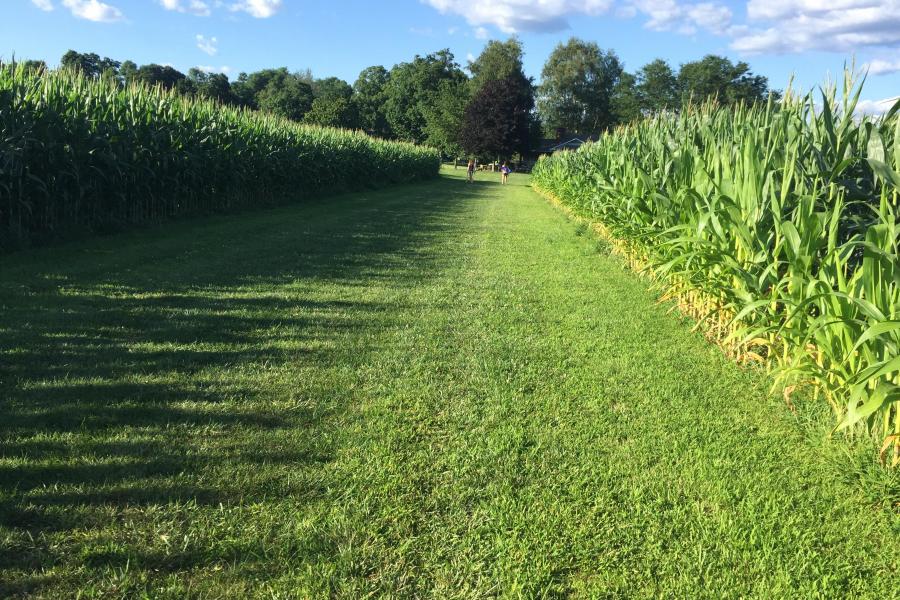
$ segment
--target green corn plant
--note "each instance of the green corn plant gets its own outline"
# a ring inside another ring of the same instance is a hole
[[[310,127],[270,115],[183,97],[160,89],[134,85],[124,87],[106,79],[93,80],[65,71],[35,72],[14,64],[0,64],[0,251],[42,241],[65,233],[114,229],[191,215],[274,205],[328,193],[378,187],[436,176],[441,160],[435,149],[372,138],[360,132]]]
[[[798,94],[789,87],[782,101],[723,109],[710,101],[672,113],[662,113],[615,130],[576,152],[564,152],[540,159],[533,172],[534,185],[581,216],[597,222],[632,266],[648,274],[714,339],[739,360],[762,360],[788,394],[799,385],[809,386],[835,411],[835,431],[880,436],[884,458],[893,449],[892,464],[900,464],[900,282],[898,205],[900,201],[900,102],[882,117],[859,116],[855,113],[862,86],[848,69],[840,94],[830,85],[820,95]]]

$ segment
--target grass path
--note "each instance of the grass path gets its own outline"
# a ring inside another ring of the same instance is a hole
[[[252,214],[207,219],[3,257],[0,279],[0,596],[204,598],[411,597],[457,598],[502,597],[896,597],[900,584],[900,475],[872,466],[869,454],[822,439],[828,423],[812,405],[794,415],[767,393],[767,380],[734,367],[598,247],[598,243],[533,193],[520,175],[506,189],[486,180],[468,186],[450,169],[440,181]]]

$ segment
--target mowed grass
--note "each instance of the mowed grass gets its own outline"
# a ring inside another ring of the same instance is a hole
[[[252,214],[196,220],[1,258],[0,275],[0,596],[111,598],[608,597],[896,597],[900,586],[900,475],[877,466],[870,446],[825,439],[830,423],[816,402],[798,403],[796,414],[768,390],[769,380],[734,366],[603,250],[603,246],[532,192],[520,174],[504,189],[488,174],[469,186],[450,168],[441,180]]]

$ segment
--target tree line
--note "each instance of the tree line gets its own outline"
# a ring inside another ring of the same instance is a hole
[[[463,67],[447,48],[386,68],[380,65],[365,68],[353,84],[336,77],[315,78],[310,71],[291,71],[285,67],[240,74],[233,82],[227,75],[193,68],[185,74],[167,65],[121,62],[95,54],[69,51],[60,60],[61,67],[82,71],[88,77],[113,79],[123,85],[139,82],[175,90],[181,94],[274,113],[295,121],[324,126],[363,130],[372,135],[434,146],[446,156],[509,157],[534,151],[545,137],[553,138],[562,132],[583,138],[601,134],[610,128],[659,111],[679,109],[686,101],[713,98],[724,104],[761,102],[773,93],[765,77],[752,73],[748,64],[712,54],[675,68],[659,58],[630,73],[614,51],[601,49],[596,43],[573,38],[556,46],[544,65],[539,83],[525,75],[522,62],[524,49],[516,37],[503,41],[489,41],[480,55]],[[47,68],[42,61],[26,61],[31,68]]]

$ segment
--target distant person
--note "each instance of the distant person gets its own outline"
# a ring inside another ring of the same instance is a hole
[[[475,162],[472,158],[468,161],[467,172],[467,182],[471,184],[474,180],[475,166]]]
[[[501,184],[507,184],[509,176],[511,169],[505,161],[500,169],[501,173]]]

